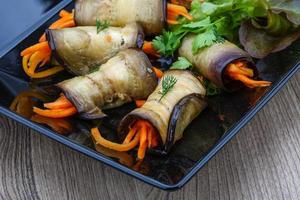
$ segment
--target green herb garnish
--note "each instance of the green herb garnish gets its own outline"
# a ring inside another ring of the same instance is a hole
[[[191,63],[184,57],[178,57],[178,61],[174,62],[172,65],[170,69],[179,69],[183,70],[188,69],[192,67],[192,63]]]
[[[160,102],[162,98],[174,87],[177,82],[177,79],[173,76],[167,76],[163,78],[162,83],[162,91],[159,91],[159,94],[161,94],[161,98],[159,100]]]
[[[153,43],[154,48],[162,55],[167,56],[174,55],[174,52],[179,48],[184,37],[189,34],[193,34],[196,35],[192,45],[193,54],[204,48],[209,47],[216,43],[220,43],[225,41],[224,37],[231,42],[239,42],[238,31],[242,23],[250,19],[255,19],[261,17],[266,17],[267,11],[266,5],[262,3],[263,0],[205,0],[203,3],[198,0],[193,0],[189,14],[193,16],[192,22],[184,18],[179,18],[180,25],[170,26],[168,30],[164,31],[161,35],[154,38]]]
[[[101,21],[98,19],[96,19],[96,22],[97,34],[103,30],[109,27],[110,25],[110,23],[109,22],[105,20],[106,21]]]

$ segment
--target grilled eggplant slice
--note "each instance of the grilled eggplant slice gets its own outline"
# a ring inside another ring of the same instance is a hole
[[[142,51],[133,49],[128,49],[120,52],[106,63],[101,66],[98,71],[92,73],[84,76],[79,76],[62,82],[57,85],[76,108],[81,117],[87,119],[95,119],[104,117],[106,115],[101,111],[103,110],[117,107],[134,100],[147,98],[153,91],[157,85],[157,79],[153,70],[150,62],[146,55]]]
[[[75,20],[77,25],[82,26],[91,26],[96,25],[96,20],[105,21],[109,22],[113,26],[123,26],[127,24],[132,22],[136,22],[140,24],[143,28],[147,36],[148,35],[157,35],[162,31],[166,21],[166,7],[167,1],[165,0],[103,0],[76,0],[75,5]]]
[[[172,145],[177,141],[182,138],[184,130],[191,122],[207,105],[204,98],[206,91],[204,87],[197,77],[194,76],[190,71],[178,70],[171,70],[166,72],[162,80],[167,76],[175,77],[177,81],[173,88],[162,98],[161,92],[162,90],[162,81],[159,84],[153,93],[148,98],[145,104],[140,108],[134,110],[123,118],[120,123],[119,130],[121,137],[128,133],[130,126],[138,120],[146,120],[155,128],[157,133],[159,133],[161,141],[161,147],[158,151],[163,153],[167,153]]]
[[[209,47],[199,51],[197,54],[193,54],[192,50],[192,46],[195,36],[196,35],[188,35],[183,39],[182,45],[179,49],[179,55],[184,57],[188,59],[194,66],[203,76],[213,82],[217,87],[222,88],[226,90],[231,91],[235,90],[241,87],[241,84],[238,82],[230,79],[226,76],[225,72],[225,68],[231,63],[239,61],[246,62],[248,67],[254,71],[254,77],[258,76],[257,75],[257,70],[250,55],[245,51],[241,49],[232,43],[226,41],[222,43],[217,43]]]
[[[135,23],[131,23],[122,28],[116,27],[110,27],[97,33],[97,28],[93,26],[47,30],[47,37],[54,56],[57,61],[72,73],[76,75],[83,75],[87,74],[95,68],[104,63],[110,58],[115,55],[120,51],[128,48],[137,47],[141,47],[143,40],[143,34],[140,26]]]

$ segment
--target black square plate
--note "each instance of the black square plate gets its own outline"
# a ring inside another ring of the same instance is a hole
[[[54,1],[30,0],[18,2],[19,9],[30,1],[39,14],[25,24],[17,18],[3,22],[17,26],[22,26],[23,31],[27,26],[26,31],[21,33],[19,29],[16,31],[9,29],[9,24],[5,28],[12,31],[10,34],[4,34],[1,27],[0,42],[0,112],[5,115],[63,144],[137,178],[162,189],[179,189],[220,150],[257,112],[274,96],[299,68],[300,54],[300,41],[295,43],[287,49],[281,52],[271,55],[265,59],[256,61],[261,78],[274,82],[272,86],[266,89],[245,90],[230,94],[226,93],[208,99],[209,106],[187,129],[182,140],[176,143],[168,156],[161,157],[154,155],[148,155],[137,171],[119,161],[125,158],[110,154],[104,150],[98,149],[99,152],[96,151],[89,136],[88,129],[94,122],[88,122],[77,119],[72,119],[78,127],[69,135],[61,135],[51,130],[45,126],[35,123],[9,110],[9,106],[13,100],[20,92],[28,90],[33,85],[43,85],[56,82],[68,74],[64,74],[57,78],[44,80],[32,83],[24,73],[21,66],[20,51],[36,42],[38,38],[49,25],[52,22],[57,18],[57,14],[60,9],[65,8],[71,10],[73,6],[71,0],[59,1],[55,1],[56,5],[49,3]],[[119,120],[130,110],[134,108],[134,104],[129,104],[122,107],[108,111],[109,119],[104,120],[100,123],[105,135],[111,139],[115,138],[114,132]],[[12,37],[16,37],[13,41],[6,45],[3,43],[12,39]],[[11,0],[6,6],[12,6],[15,0]],[[25,15],[29,12],[25,10],[20,15]],[[6,5],[2,5],[0,11],[4,10]],[[31,13],[31,7],[27,8]],[[0,12],[3,15],[9,15],[8,13],[4,14]],[[127,157],[132,155],[128,154]]]

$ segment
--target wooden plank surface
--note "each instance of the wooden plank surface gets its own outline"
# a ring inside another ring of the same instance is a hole
[[[138,199],[255,199],[300,199],[300,74],[299,72],[267,106],[255,116],[253,120],[233,139],[181,190],[174,192],[167,192],[152,187],[121,173],[90,158],[61,145],[15,122],[4,117],[0,117],[0,199],[73,199],[123,199],[133,200]]]

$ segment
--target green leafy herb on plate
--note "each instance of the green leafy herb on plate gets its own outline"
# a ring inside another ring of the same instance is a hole
[[[183,70],[191,68],[193,66],[192,63],[191,63],[184,57],[178,57],[178,61],[174,62],[171,67],[170,69],[178,69]]]

